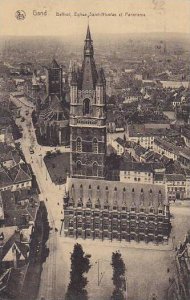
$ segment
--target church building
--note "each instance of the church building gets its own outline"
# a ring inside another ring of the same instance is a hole
[[[45,144],[50,145],[69,145],[69,110],[68,105],[65,100],[63,93],[62,80],[62,69],[59,65],[55,59],[53,59],[51,64],[46,68],[46,95],[44,101],[37,101],[36,107],[36,111],[38,115],[38,129],[41,139]]]
[[[70,126],[70,145],[71,149],[70,162],[70,175],[67,179],[64,200],[64,233],[66,237],[78,238],[101,239],[102,241],[106,239],[115,240],[155,242],[156,243],[168,241],[170,230],[170,217],[169,206],[166,195],[165,185],[160,185],[114,181],[108,181],[105,176],[106,164],[106,82],[103,69],[97,70],[94,58],[93,42],[91,36],[90,30],[88,25],[84,48],[84,57],[81,70],[77,70],[73,69],[71,81]]]

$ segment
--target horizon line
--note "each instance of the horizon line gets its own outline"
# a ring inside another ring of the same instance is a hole
[[[143,34],[168,34],[185,35],[190,35],[190,32],[171,31],[155,31],[145,32],[141,31],[143,32],[138,32],[130,31],[132,32],[110,33],[97,33],[93,32],[93,35],[97,36],[106,35],[106,36],[113,35],[123,35],[134,34],[138,35]],[[54,34],[50,35],[42,34],[31,34],[25,35],[27,34],[19,35],[8,34],[6,35],[2,34],[1,33],[0,38],[7,37],[72,37],[76,38],[75,34],[71,33],[72,34],[62,35],[58,35]],[[77,33],[78,37],[79,36],[83,35],[83,33],[79,34]]]

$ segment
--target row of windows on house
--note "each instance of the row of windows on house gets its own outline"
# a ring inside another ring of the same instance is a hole
[[[180,192],[185,191],[185,186],[184,188],[182,187],[168,187],[168,192],[171,192],[169,191],[173,192],[182,191]]]
[[[186,183],[185,182],[181,182],[177,181],[179,182],[173,181],[167,181],[168,186],[169,184],[172,185],[185,185]]]
[[[138,177],[134,177],[134,181],[136,181],[140,182],[141,180],[142,179],[146,181],[151,181],[151,178],[146,178],[148,177],[143,178],[145,177],[142,178]],[[124,176],[125,179],[132,179],[133,177],[132,178],[129,176]]]
[[[82,152],[83,148],[82,150],[82,140],[79,136],[76,141],[76,152]],[[95,137],[92,142],[92,152],[94,153],[98,153],[98,141]]]
[[[0,188],[1,191],[11,190],[13,187],[20,188],[30,185],[30,182],[29,181],[27,182],[15,185],[8,186]]]
[[[144,172],[134,171],[124,171],[124,175],[130,175],[132,173],[140,175],[140,174],[144,174],[150,176],[151,176],[151,173]]]

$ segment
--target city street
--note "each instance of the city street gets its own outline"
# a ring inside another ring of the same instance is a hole
[[[43,270],[41,276],[41,280],[39,292],[39,298],[44,297],[49,300],[57,300],[56,289],[56,281],[57,274],[56,270],[57,260],[57,253],[59,252],[57,240],[57,237],[61,228],[61,221],[60,221],[63,217],[62,211],[62,207],[63,187],[57,186],[52,183],[43,160],[44,155],[45,157],[46,151],[50,151],[50,147],[42,147],[38,145],[36,139],[34,129],[32,125],[30,115],[26,116],[24,107],[21,112],[21,115],[26,117],[26,121],[21,124],[20,119],[17,119],[17,124],[22,125],[23,129],[23,137],[20,141],[22,150],[25,156],[27,162],[30,163],[37,180],[41,192],[40,199],[45,201],[47,207],[48,213],[48,217],[50,225],[53,228],[50,232],[50,236],[46,246],[49,248],[49,255],[43,265]],[[29,148],[32,144],[34,150],[34,154],[30,154]],[[58,229],[58,232],[54,231]],[[62,289],[62,293],[64,292]]]

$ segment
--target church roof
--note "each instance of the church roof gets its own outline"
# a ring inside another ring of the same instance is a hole
[[[62,104],[60,99],[59,99],[57,95],[52,95],[48,96],[50,97],[50,106],[49,106],[53,111],[60,112],[64,111],[64,108]]]
[[[54,59],[53,59],[49,67],[52,68],[59,68],[60,67],[56,60]]]
[[[92,207],[99,200],[102,207],[106,198],[109,206],[112,207],[114,204],[114,202],[117,202],[118,207],[122,207],[124,201],[127,208],[135,205],[138,209],[142,204],[142,197],[143,199],[143,205],[145,208],[151,205],[156,209],[160,206],[168,205],[168,199],[167,201],[165,186],[163,185],[146,184],[132,183],[125,183],[117,181],[94,180],[90,179],[68,178],[66,186],[66,190],[76,205],[81,197],[82,199],[84,207],[89,198],[92,203]]]
[[[57,95],[50,95],[49,98],[49,105],[40,112],[40,119],[49,121],[55,119],[57,120],[57,114],[62,113],[61,121],[62,120],[68,120],[69,118],[69,113],[67,109],[63,106],[63,104]]]

